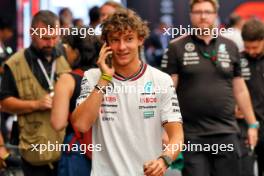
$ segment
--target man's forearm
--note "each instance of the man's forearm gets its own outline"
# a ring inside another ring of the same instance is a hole
[[[184,138],[182,126],[182,123],[174,122],[174,124],[169,127],[165,128],[166,131],[168,135],[169,140],[168,143],[163,146],[164,147],[162,155],[166,155],[173,159],[174,160],[175,160],[181,151],[183,143],[184,143]]]
[[[171,158],[173,159],[171,160],[175,160],[181,151],[182,147],[181,145],[183,144],[183,139],[181,139],[175,138],[177,139],[173,139],[169,140],[168,144],[165,145],[164,147],[165,147],[163,152],[162,155],[165,155],[170,157]]]
[[[237,103],[239,107],[239,108],[243,114],[248,124],[253,124],[257,121],[256,120],[252,106],[251,100],[249,94],[247,90],[243,90],[245,91],[241,91],[241,92],[236,94],[235,96]]]
[[[241,111],[245,117],[246,120],[248,124],[252,124],[256,123],[256,120],[252,106],[250,95],[244,80],[240,77],[236,77],[238,78],[234,78],[233,83],[233,88],[234,96],[236,100],[238,106]]]
[[[94,89],[84,102],[79,105],[74,111],[72,115],[73,124],[77,127],[79,131],[84,132],[88,131],[93,124],[96,120],[99,115],[99,111],[103,100],[103,94],[101,91],[101,90]],[[98,85],[102,87],[107,86],[108,84],[108,82],[104,80],[99,80]]]
[[[3,100],[2,101],[2,111],[14,114],[24,114],[33,112],[37,110],[38,110],[37,101],[33,100],[23,100],[13,97],[9,97]]]

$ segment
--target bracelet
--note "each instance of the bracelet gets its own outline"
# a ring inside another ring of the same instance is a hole
[[[169,168],[173,161],[169,156],[165,155],[163,155],[159,156],[158,160],[159,158],[163,160],[163,161],[167,167],[168,168]]]
[[[111,76],[107,74],[103,73],[100,78],[107,81],[112,81],[112,76]]]
[[[6,153],[3,157],[2,159],[4,160],[8,158],[10,154],[11,153]]]
[[[258,121],[252,124],[248,124],[248,128],[252,128],[256,129],[260,127],[260,125]]]
[[[99,86],[98,84],[93,87],[98,90],[98,94],[100,91],[101,93],[106,94],[106,88],[103,86]]]

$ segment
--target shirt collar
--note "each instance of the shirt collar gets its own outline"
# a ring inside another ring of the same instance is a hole
[[[192,40],[198,44],[207,45],[204,40],[203,40],[199,38],[195,35],[191,35]],[[217,40],[217,38],[215,37],[211,39],[209,45],[215,44]]]
[[[134,81],[141,77],[144,73],[146,70],[147,66],[148,65],[142,62],[141,63],[140,68],[138,72],[133,75],[129,77],[125,77],[116,72],[113,77],[118,80],[123,81]]]

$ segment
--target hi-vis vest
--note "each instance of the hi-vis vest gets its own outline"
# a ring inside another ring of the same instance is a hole
[[[61,153],[58,149],[58,147],[54,149],[50,146],[49,151],[48,150],[48,144],[60,144],[63,142],[65,131],[57,132],[51,127],[50,120],[50,109],[45,111],[35,111],[35,112],[18,115],[18,121],[20,133],[19,136],[19,146],[21,155],[25,160],[33,165],[42,165],[49,164],[59,159]],[[12,56],[6,63],[10,68],[15,80],[19,95],[19,98],[23,100],[36,100],[41,98],[49,92],[42,88],[37,79],[33,74],[26,60],[24,53],[25,50],[21,50]],[[67,62],[63,56],[56,59],[56,72],[58,75],[62,73],[69,72],[70,68]],[[41,144],[37,147],[39,151],[41,146],[43,150],[46,145],[47,149],[41,153],[34,148],[37,144]]]

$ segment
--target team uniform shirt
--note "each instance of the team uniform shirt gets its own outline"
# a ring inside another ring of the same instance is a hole
[[[250,56],[243,52],[242,54],[241,52],[241,65],[242,75],[244,78],[246,82],[246,84],[250,93],[255,113],[256,116],[258,120],[264,121],[264,56],[262,56],[258,58],[251,58]]]
[[[146,64],[142,64],[139,72],[130,78],[125,78],[120,75],[115,74],[112,81],[114,89],[110,90],[105,94],[101,106],[98,118],[93,126],[93,145],[101,144],[101,151],[93,151],[92,170],[91,175],[96,176],[122,176],[126,175],[133,176],[137,176],[144,175],[143,168],[143,164],[150,160],[156,159],[162,154],[162,133],[163,131],[162,124],[169,122],[181,122],[181,116],[177,98],[170,76]],[[100,77],[101,73],[99,69],[91,69],[85,72],[81,87],[81,94],[77,101],[77,105],[84,101],[88,95],[92,92]],[[121,91],[119,89],[130,89]]]
[[[233,95],[233,87],[232,82],[235,77],[240,77],[241,73],[239,61],[239,53],[235,44],[231,41],[221,36],[217,38],[212,39],[208,45],[202,40],[194,36],[185,36],[171,42],[162,62],[162,66],[165,71],[170,74],[176,74],[179,76],[177,88],[177,93],[183,118],[185,136],[208,135],[231,133],[235,133],[238,132],[238,127],[234,115],[235,102]],[[206,58],[204,53],[211,53],[215,51],[215,58]]]

